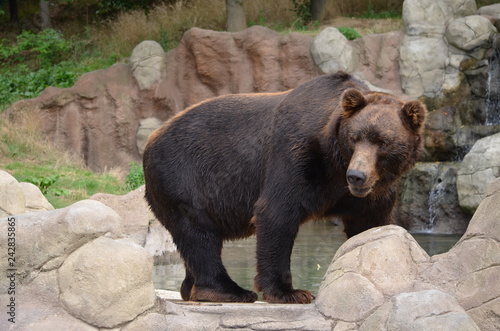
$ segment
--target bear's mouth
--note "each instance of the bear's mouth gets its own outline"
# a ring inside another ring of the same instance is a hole
[[[351,185],[349,185],[349,190],[352,195],[359,198],[363,198],[370,194],[372,190],[372,187],[358,187]]]

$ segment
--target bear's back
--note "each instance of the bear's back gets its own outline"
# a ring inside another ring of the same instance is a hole
[[[197,208],[202,206],[207,210],[213,211],[212,218],[227,224],[232,220],[242,219],[248,221],[252,215],[253,204],[257,198],[265,167],[265,151],[273,122],[274,110],[286,92],[273,94],[252,94],[223,96],[200,103],[180,113],[151,135],[144,153],[144,164],[146,176],[155,176],[147,179],[161,190],[166,202],[173,205],[187,205]],[[151,185],[150,190],[156,189]]]

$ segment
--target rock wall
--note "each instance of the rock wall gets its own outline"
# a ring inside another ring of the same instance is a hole
[[[461,208],[468,211],[472,214],[478,207],[486,192],[488,187],[495,179],[500,177],[500,134],[496,134],[491,136],[483,138],[477,141],[461,163],[458,169],[457,188],[459,201]]]
[[[141,162],[140,149],[143,145],[137,143],[137,135],[142,121],[151,118],[161,122],[187,107],[211,97],[232,93],[261,92],[274,92],[290,89],[316,76],[319,72],[310,55],[311,37],[298,33],[283,35],[263,27],[256,26],[240,32],[232,33],[211,31],[194,28],[185,33],[178,47],[166,54],[157,42],[145,41],[135,48],[128,64],[121,63],[104,70],[88,73],[81,77],[73,87],[64,89],[48,88],[37,98],[18,102],[6,111],[6,115],[15,119],[17,114],[24,111],[37,112],[42,123],[42,130],[55,143],[81,156],[89,167],[96,172],[119,166],[126,166],[132,161]],[[156,127],[152,120],[146,123],[150,130]]]
[[[0,321],[0,330],[38,330],[61,329],[96,330],[104,328],[118,330],[198,330],[202,329],[219,330],[364,330],[497,330],[500,323],[500,288],[497,283],[500,276],[500,228],[497,223],[500,218],[500,180],[496,180],[487,192],[463,237],[449,252],[430,257],[404,229],[393,225],[371,229],[349,239],[338,249],[325,275],[314,303],[307,305],[193,303],[180,301],[165,291],[154,290],[152,281],[153,259],[144,248],[128,238],[127,229],[143,227],[117,213],[124,207],[118,200],[112,202],[116,211],[96,200],[85,200],[63,209],[23,214],[0,219],[0,242],[6,243],[9,232],[16,231],[15,261],[10,260],[7,249],[0,250],[0,270],[9,270],[7,282],[0,282],[0,301],[4,307],[11,302],[16,302],[9,310],[15,324],[5,316]]]

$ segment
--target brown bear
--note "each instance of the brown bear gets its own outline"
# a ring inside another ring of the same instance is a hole
[[[366,85],[344,72],[320,76],[289,91],[280,93],[227,95],[202,102],[187,109],[172,118],[150,136],[144,154],[144,169],[146,185],[146,198],[153,212],[171,234],[181,256],[185,262],[186,275],[181,287],[181,295],[185,301],[252,302],[257,299],[256,293],[241,288],[229,276],[221,260],[223,241],[247,237],[255,233],[257,238],[257,274],[254,287],[263,293],[264,300],[274,303],[309,303],[315,298],[310,292],[293,288],[290,267],[291,252],[300,225],[310,219],[336,216],[341,219],[348,238],[372,227],[393,223],[392,212],[396,196],[396,181],[415,164],[422,146],[421,132],[426,115],[426,108],[418,101],[403,102],[393,95],[369,91]]]

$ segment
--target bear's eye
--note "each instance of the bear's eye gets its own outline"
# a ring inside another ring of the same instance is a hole
[[[380,140],[375,144],[379,146],[379,150],[382,152],[388,152],[392,145],[391,141],[385,140]]]

